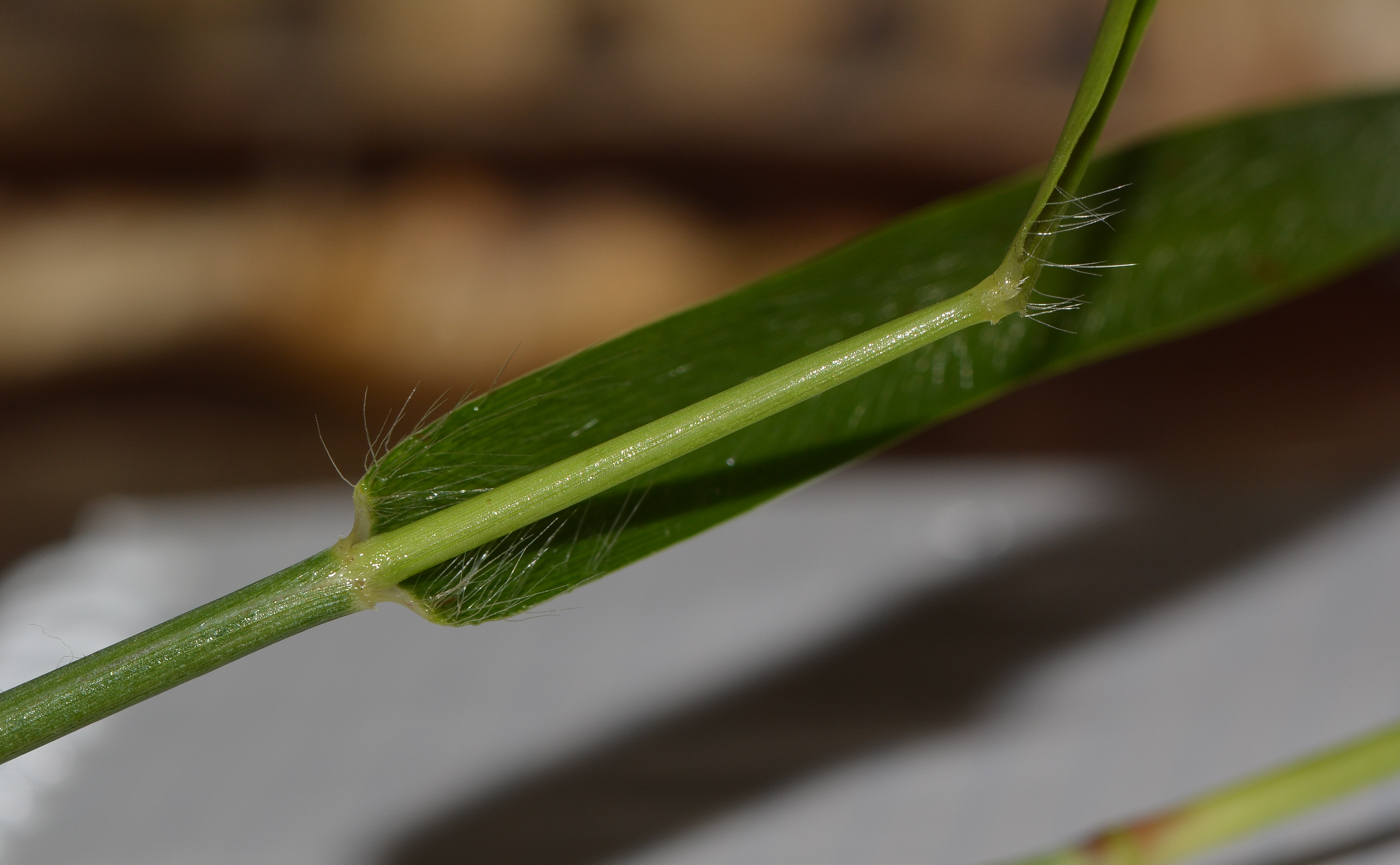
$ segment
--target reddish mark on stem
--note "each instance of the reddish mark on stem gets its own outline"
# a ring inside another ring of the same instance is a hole
[[[1080,845],[1079,850],[1087,861],[1096,865],[1145,865],[1154,861],[1154,855],[1162,838],[1180,819],[1180,813],[1173,811],[1141,819],[1131,824],[1110,829],[1092,837]]]

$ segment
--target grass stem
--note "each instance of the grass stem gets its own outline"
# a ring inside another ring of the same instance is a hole
[[[1203,854],[1307,811],[1335,801],[1400,773],[1400,723],[1365,735],[1313,755],[1215,790],[1174,808],[1109,829],[1080,844],[1017,863],[1021,865],[1168,865]]]
[[[286,637],[364,608],[353,585],[338,572],[342,562],[327,550],[242,589],[0,694],[0,763],[10,759],[104,717]]]
[[[795,405],[936,340],[976,324],[994,321],[1006,314],[1005,298],[1014,294],[1017,276],[1000,270],[970,290],[817,351],[603,443],[397,529],[371,536],[344,549],[350,572],[364,580],[369,602],[398,597],[382,592],[413,575],[548,516]]]

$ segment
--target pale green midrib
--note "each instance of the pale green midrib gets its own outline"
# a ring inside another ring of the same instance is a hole
[[[996,320],[1003,312],[987,305],[1000,278],[1000,271],[971,290],[817,351],[582,452],[397,529],[369,537],[347,549],[347,575],[363,581],[371,592],[388,588],[417,573],[526,526],[799,403],[943,337],[975,324]]]

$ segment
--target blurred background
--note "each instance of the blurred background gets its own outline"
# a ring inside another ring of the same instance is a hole
[[[316,547],[347,524],[332,458],[355,479],[372,429],[417,390],[416,407],[483,388],[823,250],[916,206],[1035,165],[1049,154],[1093,40],[1100,0],[0,0],[0,515],[0,559],[16,589],[80,576],[97,619],[124,608],[95,590],[115,579],[178,610],[201,567],[233,586]],[[88,844],[93,862],[115,862],[119,830],[147,863],[154,825],[228,834],[227,861],[248,861],[250,838],[286,817],[267,778],[336,813],[298,828],[309,837],[361,819],[323,790],[379,796],[373,862],[453,862],[459,837],[478,839],[503,862],[594,865],[684,831],[814,772],[929,733],[961,733],[1040,664],[1203,587],[1234,586],[1232,574],[1344,511],[1400,464],[1400,258],[1390,258],[1301,299],[1227,327],[1040,383],[925,433],[870,468],[774,506],[579,593],[608,601],[532,628],[485,628],[471,638],[391,619],[298,638],[113,719],[132,718],[55,811],[50,862],[86,862],[61,844]],[[1156,659],[1114,673],[1090,722],[1074,713],[1053,759],[1074,777],[1075,755],[1097,748],[1154,765],[1077,803],[1071,826],[1176,796],[1395,715],[1392,622],[1396,491],[1364,532],[1318,545],[1301,601],[1241,602],[1210,631],[1174,631],[1201,683],[1192,714],[1157,710]],[[1106,135],[1107,146],[1228,112],[1400,84],[1400,0],[1163,0]],[[378,750],[346,767],[345,751],[414,720],[450,746]],[[986,822],[988,844],[938,861],[984,861],[1021,825],[1027,850],[1057,836],[1017,818]],[[498,700],[459,688],[413,718],[418,677],[460,675]],[[72,655],[18,605],[3,635]],[[1319,638],[1303,626],[1324,606],[1354,617]],[[759,598],[743,564],[755,562],[790,591]],[[492,772],[498,755],[528,755],[532,781]],[[1032,783],[1038,803],[1065,800],[1063,777],[1046,773]],[[969,777],[995,776],[1004,743],[993,736]],[[1216,752],[1173,730],[1220,732]],[[146,524],[174,529],[131,554]],[[256,489],[312,483],[286,501]],[[976,808],[1015,802],[989,785]],[[1336,561],[1370,550],[1344,581]],[[1257,735],[1301,718],[1294,737]],[[912,812],[889,823],[917,830],[927,821]],[[1241,631],[1269,650],[1238,652]],[[1295,638],[1336,657],[1291,651]],[[932,800],[890,794],[910,810]],[[231,525],[266,544],[237,544]],[[123,822],[139,805],[158,816]]]
[[[314,420],[338,462],[356,470],[363,458],[362,405],[373,421],[399,405],[411,390],[458,397],[808,256],[914,206],[1036,163],[1049,152],[1091,43],[1102,0],[178,0],[6,0],[0,4],[0,464],[10,494],[0,506],[0,563],[64,535],[82,504],[103,493],[169,492],[333,478]],[[1023,393],[921,438],[915,451],[1075,451],[1225,465],[1362,465],[1394,451],[1400,419],[1385,323],[1399,303],[1393,265],[1230,330],[1113,363]],[[1225,112],[1400,82],[1400,4],[1394,0],[1164,0],[1106,138],[1109,145]],[[1363,304],[1381,313],[1360,319],[1349,312]]]

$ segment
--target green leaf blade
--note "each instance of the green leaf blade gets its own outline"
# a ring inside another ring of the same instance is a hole
[[[1394,247],[1400,233],[1400,96],[1378,96],[1292,109],[1169,136],[1093,163],[1084,188],[1107,189],[1127,183],[1113,227],[1072,232],[1059,240],[1057,259],[1137,264],[1093,278],[1050,269],[1039,284],[1047,294],[1084,297],[1084,308],[1057,314],[1049,322],[1068,334],[1016,316],[955,335],[556,515],[402,582],[410,603],[434,621],[460,625],[508,616],[697,533],[854,459],[1036,378],[1210,325],[1282,299]],[[826,345],[960,292],[996,268],[1036,189],[1032,182],[1003,185],[934,206],[803,265],[573,356],[470,401],[394,449],[361,483],[378,533],[403,525],[588,448]]]

